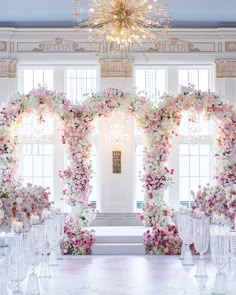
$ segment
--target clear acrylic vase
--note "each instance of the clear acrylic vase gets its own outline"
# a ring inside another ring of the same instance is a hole
[[[225,273],[221,272],[218,271],[216,275],[214,287],[213,292],[214,295],[226,295],[227,293],[227,288],[226,277]]]
[[[183,264],[185,266],[192,266],[194,265],[191,251],[188,245],[187,244],[184,255]]]
[[[28,285],[27,287],[27,291],[26,295],[40,295],[40,291],[39,286],[38,278],[37,274],[34,269],[33,270],[32,272],[29,276]]]
[[[40,266],[40,273],[39,278],[50,278],[52,277],[51,274],[49,266],[49,260],[47,254],[45,257],[44,255]]]
[[[186,244],[184,243],[182,243],[181,249],[181,253],[179,259],[182,260],[184,259],[184,255],[186,248]]]
[[[200,259],[198,261],[197,265],[197,269],[195,277],[206,277],[206,278],[208,277],[206,269],[206,264],[204,258],[204,256],[202,255],[200,255]]]
[[[56,266],[60,265],[58,263],[57,254],[56,247],[53,247],[50,254],[49,262],[49,266]]]

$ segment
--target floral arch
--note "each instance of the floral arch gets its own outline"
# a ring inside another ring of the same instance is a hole
[[[215,156],[216,160],[216,171],[215,178],[219,184],[226,187],[236,184],[236,128],[235,130],[236,122],[236,108],[227,103],[224,103],[220,97],[214,93],[208,92],[201,92],[196,90],[192,87],[182,87],[182,93],[175,96],[165,96],[162,102],[158,106],[157,111],[160,117],[162,117],[162,131],[164,136],[163,139],[163,143],[167,148],[165,152],[166,156],[168,157],[171,145],[169,144],[174,136],[177,135],[176,131],[182,116],[181,112],[185,111],[189,111],[195,114],[199,114],[203,113],[205,118],[208,120],[212,119],[216,124],[217,129],[216,132],[216,152]]]
[[[63,93],[56,94],[56,93],[41,87],[37,89],[33,89],[28,95],[21,95],[18,93],[8,100],[7,104],[1,108],[0,113],[0,159],[1,163],[0,170],[1,183],[0,198],[0,230],[9,230],[11,227],[12,218],[16,218],[20,221],[27,223],[32,213],[36,213],[41,216],[43,209],[49,209],[51,205],[49,201],[49,197],[50,191],[45,187],[29,184],[25,187],[22,187],[17,178],[17,157],[16,153],[18,142],[18,138],[15,134],[15,130],[26,114],[27,115],[34,113],[38,116],[38,121],[43,120],[43,115],[46,111],[56,115],[63,120],[64,116],[64,112],[68,110],[69,103]]]
[[[18,139],[14,132],[17,127],[21,122],[24,116],[33,113],[37,115],[39,121],[43,121],[43,113],[48,112],[51,114],[56,115],[63,120],[65,116],[64,114],[69,110],[69,102],[63,93],[56,93],[41,87],[34,89],[26,95],[15,94],[12,98],[10,98],[6,105],[1,108],[0,115],[0,148],[1,170],[2,183],[12,182],[16,182],[17,172],[16,149],[18,143]]]
[[[162,125],[160,122],[157,111],[153,106],[153,104],[140,93],[138,95],[117,89],[111,88],[97,93],[93,93],[87,98],[83,104],[76,106],[73,110],[74,115],[67,118],[65,126],[65,135],[67,144],[70,151],[71,162],[71,166],[63,172],[59,173],[66,183],[64,193],[67,197],[68,203],[73,206],[79,204],[80,206],[80,213],[85,221],[81,224],[89,224],[91,215],[91,211],[88,207],[88,200],[91,189],[89,182],[92,173],[91,166],[89,161],[91,145],[91,134],[94,127],[93,124],[95,118],[108,116],[115,110],[125,112],[134,116],[139,127],[143,129],[145,137],[144,162],[144,174],[143,178],[145,193],[145,203],[149,211],[158,211],[160,215],[156,216],[155,221],[151,221],[147,218],[140,217],[146,224],[151,225],[154,223],[164,223],[170,219],[170,214],[166,205],[162,199],[162,194],[160,195],[159,190],[164,189],[168,186],[172,178],[173,170],[169,171],[164,165],[168,155],[165,154],[166,146],[162,144]],[[75,130],[78,134],[75,136]]]
[[[68,168],[58,173],[65,183],[64,195],[68,204],[72,206],[78,206],[79,217],[78,222],[81,227],[89,225],[94,215],[89,203],[89,197],[92,188],[89,182],[92,173],[91,164],[89,160],[91,147],[91,134],[94,128],[93,124],[96,117],[108,116],[115,110],[119,110],[134,116],[139,127],[144,131],[145,139],[145,144],[143,164],[144,168],[143,183],[145,191],[145,205],[143,213],[138,216],[146,225],[164,225],[170,222],[171,212],[163,200],[163,189],[167,188],[172,181],[173,170],[166,168],[165,164],[168,159],[171,148],[171,139],[176,133],[176,128],[179,124],[181,119],[181,112],[188,110],[199,113],[203,112],[208,119],[213,118],[217,123],[217,138],[218,148],[216,156],[218,161],[216,178],[219,183],[225,186],[236,183],[236,138],[235,134],[236,112],[232,106],[223,103],[220,98],[213,93],[203,93],[195,91],[191,88],[183,88],[183,93],[176,96],[166,96],[156,108],[141,92],[139,95],[112,88],[97,93],[93,93],[81,104],[72,104],[68,101],[63,93],[56,93],[41,87],[32,91],[27,95],[16,94],[0,112],[0,151],[2,182],[7,183],[16,181],[16,147],[18,143],[17,138],[11,136],[11,130],[15,123],[19,123],[25,113],[36,112],[40,119],[43,112],[48,111],[57,115],[63,122],[62,141],[67,147],[70,162]]]

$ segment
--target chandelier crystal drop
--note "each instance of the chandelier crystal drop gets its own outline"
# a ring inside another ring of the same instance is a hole
[[[77,6],[75,16],[78,24],[75,30],[87,29],[91,32],[94,32],[95,38],[101,43],[103,42],[114,45],[117,51],[126,51],[131,49],[136,44],[142,45],[142,41],[156,42],[158,34],[169,29],[171,20],[169,15],[166,10],[167,2],[160,0],[93,0],[89,3],[82,0],[75,0]]]

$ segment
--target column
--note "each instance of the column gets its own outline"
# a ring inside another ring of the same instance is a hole
[[[17,68],[17,61],[15,60],[1,60],[0,58],[0,103],[2,103],[8,99],[16,90],[17,92],[17,72],[16,74]]]
[[[134,149],[133,120],[128,115],[114,111],[109,118],[100,119],[100,130],[98,155],[99,159],[99,169],[100,199],[100,206],[101,212],[132,212],[134,203]],[[101,90],[106,88],[113,87],[132,92],[133,88],[132,71],[133,60],[125,59],[105,59],[100,60],[101,70]],[[121,169],[118,168],[116,161],[119,160],[119,156],[121,161]]]
[[[236,104],[236,60],[218,60],[220,61],[216,61],[216,77],[215,90],[220,93],[220,95],[224,97],[226,101],[230,101],[231,103]]]

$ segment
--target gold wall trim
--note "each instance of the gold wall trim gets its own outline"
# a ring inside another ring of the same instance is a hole
[[[17,61],[13,60],[0,60],[0,77],[3,78],[16,78],[17,65]]]
[[[219,78],[236,77],[236,60],[218,60],[220,61],[216,61],[216,77]]]
[[[132,69],[133,61],[129,59],[103,59],[105,60],[100,60],[101,68],[101,77],[105,78],[112,77],[132,77]]]

